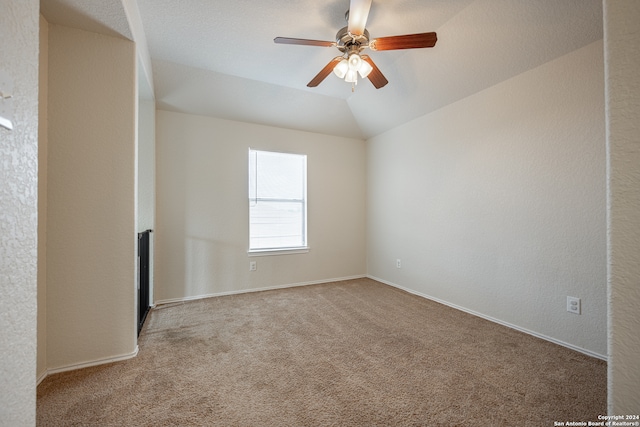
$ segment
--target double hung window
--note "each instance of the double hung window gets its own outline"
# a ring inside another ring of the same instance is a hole
[[[263,151],[249,149],[249,252],[259,252],[297,250],[307,250],[307,211],[306,188],[306,155]]]

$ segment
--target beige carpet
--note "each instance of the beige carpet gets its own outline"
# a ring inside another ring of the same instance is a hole
[[[51,376],[38,386],[37,419],[40,426],[534,426],[552,426],[554,421],[597,420],[598,414],[606,414],[606,363],[570,350],[367,279],[214,298],[153,309],[139,340],[140,352],[136,359]]]

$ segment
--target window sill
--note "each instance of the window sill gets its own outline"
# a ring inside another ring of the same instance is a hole
[[[296,254],[301,254],[309,252],[309,246],[303,247],[288,248],[268,249],[257,249],[248,251],[248,257],[263,256],[283,255]]]

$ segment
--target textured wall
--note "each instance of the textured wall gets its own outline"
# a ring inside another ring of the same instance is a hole
[[[155,271],[155,301],[174,299],[362,275],[366,274],[365,255],[365,148],[364,141],[183,114],[158,110],[156,119],[157,153],[157,221]],[[257,271],[249,273],[248,240],[248,147],[259,149],[302,153],[308,155],[308,235],[310,251],[305,254],[253,257],[251,261],[257,261]]]
[[[463,308],[601,355],[606,356],[606,269],[604,99],[602,42],[597,42],[400,127],[368,141],[368,274]],[[582,316],[566,312],[566,295],[582,298]],[[402,259],[402,269],[396,269],[395,259]]]
[[[135,45],[129,41],[57,25],[49,25],[48,131],[47,258],[47,357],[49,369],[59,369],[133,354],[136,346],[136,321],[135,300],[136,290],[135,171],[135,108],[136,102]]]
[[[38,155],[39,166],[38,173],[38,293],[37,356],[37,379],[43,379],[47,369],[46,348],[46,230],[47,208],[47,154],[47,128],[48,122],[47,118],[48,96],[48,23],[41,15],[40,20],[39,79],[39,122]]]
[[[609,410],[611,414],[638,414],[640,410],[640,317],[638,308],[640,304],[640,73],[640,3],[636,0],[605,0],[604,6],[606,86],[607,96],[607,140],[609,167],[609,186],[608,190],[609,206],[609,333]]]
[[[0,426],[24,426],[35,425],[36,324],[37,320],[37,214],[38,144],[38,46],[39,5],[37,0],[0,0],[0,69],[13,80],[14,130],[10,131],[0,127],[0,295],[0,401]]]

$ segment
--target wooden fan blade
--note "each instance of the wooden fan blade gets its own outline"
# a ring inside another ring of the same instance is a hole
[[[370,42],[370,49],[377,51],[405,49],[422,48],[427,48],[435,46],[437,40],[437,36],[435,32],[430,32],[428,33],[424,33],[396,36],[384,37],[375,39]]]
[[[348,31],[354,35],[363,35],[371,6],[373,0],[350,0],[350,5],[348,21]]]
[[[375,87],[379,89],[383,87],[388,84],[388,80],[386,78],[379,69],[369,56],[363,56],[361,58],[371,65],[372,70],[368,76],[368,78]]]
[[[335,45],[335,42],[315,40],[294,38],[281,37],[277,37],[274,39],[274,43],[281,44],[306,45],[311,46],[330,47]]]
[[[330,61],[307,85],[309,87],[316,87],[332,72],[335,67],[343,58],[342,56],[338,56]]]

